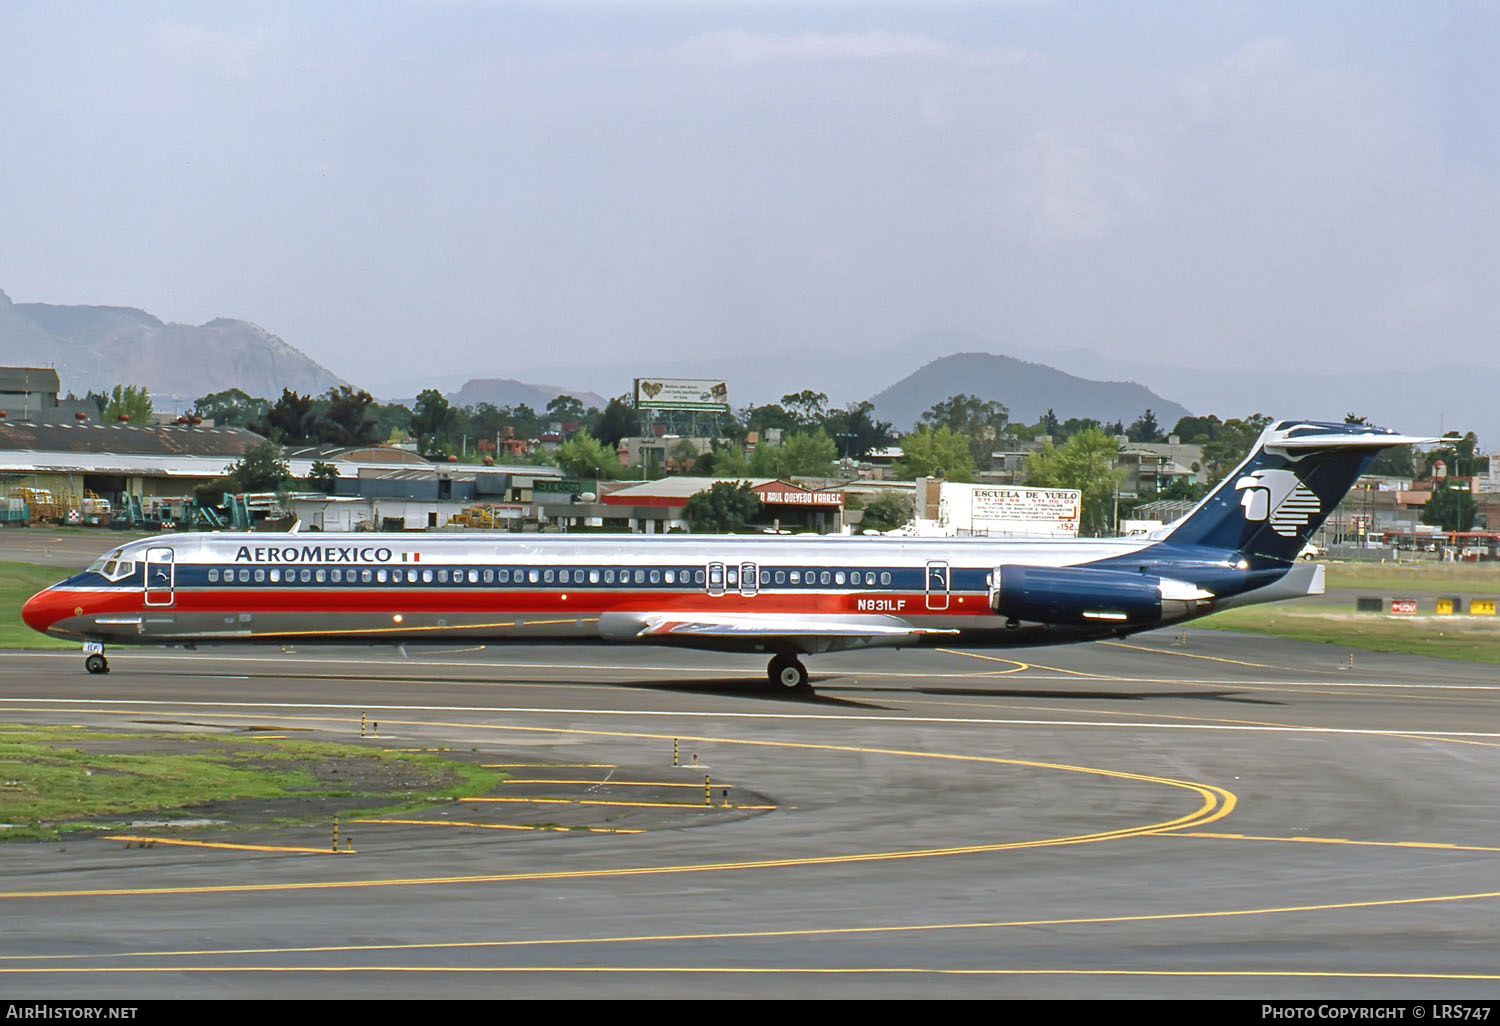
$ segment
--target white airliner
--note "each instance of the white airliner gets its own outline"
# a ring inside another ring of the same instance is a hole
[[[1361,425],[1284,421],[1267,428],[1246,460],[1184,518],[1150,535],[1119,539],[1031,540],[598,535],[242,533],[176,534],[135,541],[111,550],[82,572],[30,598],[22,619],[39,632],[82,641],[89,672],[108,672],[105,644],[313,643],[529,642],[651,644],[768,654],[771,684],[792,692],[810,689],[801,656],[854,648],[930,644],[994,647],[1094,640],[1185,621],[1229,606],[1321,593],[1322,567],[1297,562],[1304,545],[1381,447],[1432,441]]]

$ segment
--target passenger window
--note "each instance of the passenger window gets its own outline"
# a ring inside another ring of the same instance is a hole
[[[489,569],[485,569],[482,574],[483,584],[489,584],[493,583],[493,570]]]
[[[615,571],[612,569],[606,569],[604,572],[604,583],[613,585],[615,582]]]
[[[600,572],[596,569],[591,569],[588,574],[588,580],[590,584],[599,584],[601,577]]]
[[[786,573],[783,571],[776,571],[774,577],[774,583],[778,585],[784,584],[786,581]]]
[[[865,575],[865,584],[868,586],[873,586],[876,582],[876,576],[874,572],[867,572]]]
[[[423,583],[432,583],[434,579],[433,571],[429,569],[424,569],[421,573]]]
[[[845,582],[845,574],[842,570],[835,573],[834,583],[838,585],[843,585]]]
[[[566,584],[570,583],[570,571],[564,569],[559,572],[559,583]]]
[[[254,578],[256,583],[263,583],[265,579],[265,571],[261,569],[256,569],[254,572]]]
[[[889,586],[892,580],[890,572],[881,572],[880,577],[880,584],[883,586]]]
[[[528,572],[527,578],[529,583],[536,584],[540,582],[541,578],[540,571],[533,569]]]
[[[272,568],[269,572],[269,579],[271,583],[279,583],[281,579],[279,568]]]
[[[726,582],[729,587],[737,587],[739,582],[738,579],[738,567],[730,567],[726,569]]]
[[[299,580],[303,583],[310,583],[312,578],[311,571],[305,568],[300,571]]]
[[[478,571],[474,569],[467,570],[467,579],[469,584],[479,584],[479,575]]]
[[[649,572],[649,580],[651,584],[656,584],[660,583],[661,579],[660,571],[654,569]]]
[[[819,577],[819,584],[826,585],[831,583],[831,574],[827,571],[823,571]]]
[[[208,570],[208,581],[211,583],[217,583],[219,578],[219,572],[215,567]]]
[[[317,583],[324,583],[326,579],[326,573],[324,569],[320,568],[314,571],[314,578]]]
[[[497,571],[497,582],[503,584],[509,584],[510,574],[509,569],[501,569]]]
[[[343,583],[343,573],[341,569],[336,568],[330,571],[331,581],[334,583]],[[353,579],[353,575],[351,570],[351,582]]]
[[[704,583],[704,571],[698,570],[694,572],[694,583],[701,585]]]
[[[240,583],[248,583],[250,579],[250,573],[248,569],[240,569],[239,571],[238,578]]]
[[[543,571],[543,583],[550,584],[554,582],[554,571],[550,568]]]
[[[800,571],[794,570],[791,571],[789,576],[791,584],[795,585],[801,583],[801,575]]]
[[[645,572],[638,569],[634,571],[634,582],[637,584],[641,584],[645,583]]]
[[[437,581],[444,584],[448,583],[448,570],[444,568],[437,571]]]
[[[366,569],[361,571],[360,578],[361,582],[366,584],[371,583],[372,577],[372,571]]]
[[[376,579],[378,583],[386,583],[387,579],[387,573],[386,569],[382,568],[376,572]]]
[[[674,584],[677,576],[673,570],[667,570],[664,574],[664,580],[666,584]]]

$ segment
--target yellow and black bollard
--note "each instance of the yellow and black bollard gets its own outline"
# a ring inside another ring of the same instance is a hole
[[[711,781],[709,776],[705,774],[705,805],[711,805]]]
[[[335,815],[333,823],[333,836],[332,851],[337,854],[339,850],[339,830],[338,817]]]
[[[366,721],[367,713],[363,711],[361,713],[361,722],[360,735],[362,738],[367,736],[366,731]]]
[[[676,738],[673,739],[673,756],[672,765],[675,767],[679,766],[679,740]]]

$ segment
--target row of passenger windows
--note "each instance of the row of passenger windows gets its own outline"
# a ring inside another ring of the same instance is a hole
[[[367,568],[359,569],[290,567],[207,569],[208,583],[335,584],[462,584],[601,585],[657,585],[702,586],[705,582],[705,570],[682,567],[666,568],[593,568],[585,569],[533,568]],[[892,572],[808,570],[758,570],[758,583],[762,586],[778,585],[891,586]],[[722,581],[716,568],[711,586],[741,587],[739,567],[725,568]]]

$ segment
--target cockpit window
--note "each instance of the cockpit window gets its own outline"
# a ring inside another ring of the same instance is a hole
[[[119,558],[123,553],[123,549],[117,549],[99,557],[87,567],[86,572],[99,573],[107,573],[106,566],[119,560]]]
[[[96,570],[110,581],[118,581],[132,576],[134,572],[134,562],[130,560],[119,560],[108,557],[101,567]],[[117,554],[111,554],[112,557]]]

